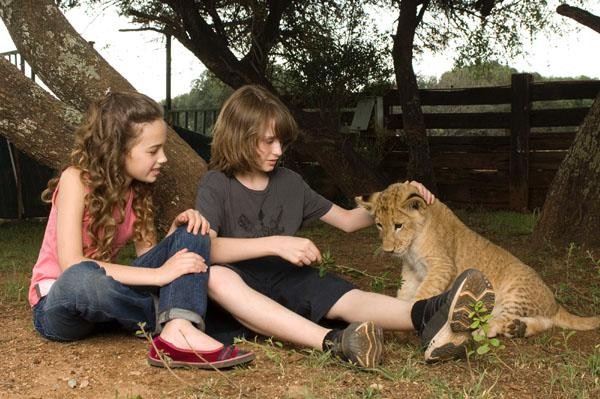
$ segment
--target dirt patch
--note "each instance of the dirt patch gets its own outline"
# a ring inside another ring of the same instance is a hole
[[[528,339],[502,339],[506,348],[495,355],[434,365],[424,364],[415,334],[386,333],[386,359],[382,368],[375,371],[364,371],[335,360],[318,352],[272,342],[246,342],[241,345],[256,352],[257,358],[250,366],[221,373],[196,370],[177,370],[174,375],[167,370],[149,366],[145,359],[148,348],[147,341],[119,332],[98,335],[80,342],[68,343],[50,342],[40,337],[32,328],[30,308],[22,303],[0,303],[0,322],[3,326],[0,343],[4,357],[0,382],[0,397],[21,398],[190,398],[194,397],[305,398],[349,398],[494,397],[600,397],[600,348],[595,348],[600,342],[600,333],[596,331],[570,333],[559,329]],[[581,314],[600,313],[594,301],[599,289],[598,273],[591,262],[586,263],[584,253],[578,258],[568,257],[565,252],[541,256],[528,248],[528,236],[515,237],[494,237],[494,240],[522,257],[528,258],[569,309]],[[322,250],[330,249],[338,265],[363,271],[373,276],[385,276],[385,281],[390,283],[399,277],[399,266],[396,260],[376,253],[378,239],[373,229],[348,235],[320,226],[307,232]],[[347,277],[365,289],[373,287],[372,277],[357,274]],[[394,288],[389,285],[385,292],[394,295]],[[565,264],[571,268],[566,280]]]

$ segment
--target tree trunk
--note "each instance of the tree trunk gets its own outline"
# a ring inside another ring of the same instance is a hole
[[[589,247],[600,247],[600,239],[599,229],[600,221],[600,93],[596,98],[588,114],[577,132],[574,142],[556,174],[547,196],[542,210],[540,219],[534,230],[533,236],[534,242],[538,245],[546,241],[559,245],[565,245],[571,242]]]
[[[131,84],[109,65],[71,26],[52,0],[15,0],[3,4],[0,14],[17,48],[35,72],[60,100],[83,112],[93,100],[104,94],[107,88],[114,90],[133,90]],[[164,174],[158,182],[155,194],[155,202],[159,208],[158,217],[159,226],[163,229],[169,226],[175,215],[179,212],[194,205],[196,187],[201,176],[206,170],[206,163],[171,129],[168,135],[166,149],[169,160],[164,169]],[[54,147],[60,159],[66,159],[71,146]],[[31,152],[29,144],[23,143],[21,150],[37,159],[36,154]],[[36,113],[28,112],[30,121],[41,126]],[[20,105],[27,111],[29,104],[23,101]],[[47,136],[41,136],[38,140],[45,142]],[[18,124],[20,120],[14,120],[8,124]],[[40,133],[45,135],[47,131],[42,129]]]
[[[543,206],[539,221],[535,227],[533,234],[533,242],[539,245],[545,242],[550,242],[556,245],[566,245],[572,242],[589,247],[600,247],[600,235],[597,230],[600,225],[600,169],[600,94],[598,94],[582,124],[579,128],[574,141],[567,155],[561,164],[550,187]],[[596,16],[574,7],[562,5],[557,8],[558,13],[568,16],[600,33],[600,19]]]
[[[82,115],[78,110],[56,99],[29,79],[16,67],[0,56],[0,133],[18,148],[40,162],[57,170],[66,157],[66,149],[71,147],[75,126],[80,122]]]
[[[417,82],[412,63],[414,35],[420,19],[427,5],[422,5],[421,13],[417,14],[417,6],[422,2],[413,0],[402,0],[400,4],[400,11],[397,29],[393,44],[392,53],[397,85],[400,94],[403,122],[403,130],[408,148],[407,178],[420,181],[433,192],[437,193],[437,188],[429,150],[426,128],[422,111]]]

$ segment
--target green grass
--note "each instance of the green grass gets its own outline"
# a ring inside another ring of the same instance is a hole
[[[537,220],[538,213],[524,213],[509,211],[470,210],[458,210],[454,213],[462,220],[477,231],[483,231],[489,234],[496,234],[502,236],[515,236],[531,234]]]
[[[46,220],[25,220],[23,221],[0,221],[0,302],[13,302],[26,303],[32,269],[37,259],[45,230]],[[122,249],[117,261],[128,265],[135,257],[135,250],[133,244],[128,244]]]
[[[0,272],[23,271],[29,272],[37,259],[45,227],[45,222],[34,220],[35,221],[0,222]]]
[[[27,302],[27,296],[32,268],[37,259],[45,227],[45,222],[34,220],[35,221],[0,222],[0,303],[8,302],[23,303]]]

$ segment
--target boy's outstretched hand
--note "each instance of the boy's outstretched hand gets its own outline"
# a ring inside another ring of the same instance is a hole
[[[309,265],[315,262],[321,262],[321,253],[314,243],[309,239],[291,236],[273,236],[277,241],[276,247],[278,256],[300,267]]]

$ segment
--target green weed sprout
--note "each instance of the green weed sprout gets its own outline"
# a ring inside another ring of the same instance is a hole
[[[472,310],[468,316],[471,321],[470,328],[476,331],[473,336],[473,340],[475,344],[475,349],[468,354],[476,353],[478,355],[482,356],[488,353],[492,350],[504,349],[504,346],[498,338],[489,338],[488,333],[490,328],[489,321],[492,316],[483,302],[479,301],[472,305]]]

